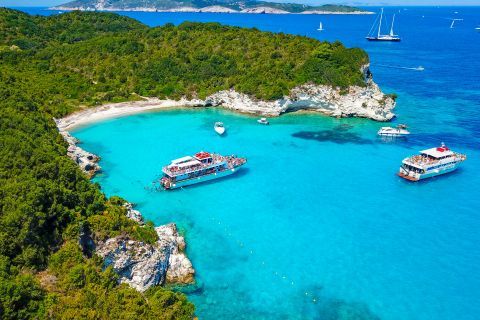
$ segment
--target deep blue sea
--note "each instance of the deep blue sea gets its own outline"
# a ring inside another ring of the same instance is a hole
[[[373,16],[273,15],[166,13],[123,13],[152,26],[187,21],[216,21],[226,24],[308,36],[323,40],[340,40],[348,46],[360,46],[370,54],[374,78],[384,91],[399,94],[395,123],[407,123],[414,134],[406,141],[381,141],[375,133],[383,124],[365,119],[335,119],[319,115],[288,114],[271,120],[271,126],[259,126],[253,118],[216,109],[200,110],[170,110],[105,121],[76,130],[73,134],[82,140],[84,148],[101,156],[104,172],[95,179],[109,196],[116,194],[136,203],[144,216],[158,224],[176,221],[185,234],[188,244],[187,252],[197,271],[199,289],[189,295],[201,319],[382,319],[386,320],[427,319],[472,320],[480,317],[480,33],[474,30],[480,23],[480,8],[386,7],[387,16],[396,13],[396,31],[404,40],[399,43],[369,43],[364,38],[374,20]],[[170,159],[204,150],[247,156],[249,161],[246,169],[231,177],[173,192],[156,192],[151,189],[152,182]],[[457,172],[420,183],[408,183],[395,175],[403,158],[425,148],[439,145],[443,141],[454,150],[468,154],[468,159]],[[219,138],[212,129],[214,121],[224,121],[228,135]],[[450,29],[450,18],[464,18]],[[30,8],[28,12],[47,14],[51,12]],[[423,72],[400,68],[418,67],[426,67]],[[315,31],[321,21],[326,31]]]

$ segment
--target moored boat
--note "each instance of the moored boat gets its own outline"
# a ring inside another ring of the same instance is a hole
[[[401,124],[396,127],[397,128],[389,127],[381,127],[377,134],[380,136],[391,137],[404,137],[409,135],[410,133],[407,129],[406,131],[407,126],[402,124]]]
[[[223,123],[221,122],[216,122],[214,125],[214,129],[219,135],[223,135],[224,134],[226,129],[225,128]]]
[[[269,125],[269,120],[268,122],[267,118],[261,118],[256,121],[259,123],[265,125]]]
[[[381,41],[396,42],[400,42],[401,38],[397,35],[394,33],[394,29],[395,15],[393,15],[391,26],[389,34],[381,34],[381,30],[384,13],[384,9],[382,7],[381,12],[378,21],[378,29],[376,33],[376,34],[371,32],[373,32],[377,22],[377,19],[374,23],[369,33],[365,38],[369,41]]]
[[[403,160],[398,175],[403,178],[412,181],[417,181],[451,172],[457,169],[461,162],[466,161],[466,155],[455,153],[442,143],[440,147],[428,149],[421,151],[420,155],[416,155]]]
[[[230,175],[236,172],[246,163],[247,159],[234,156],[224,156],[217,154],[202,151],[192,156],[188,156],[173,160],[171,162],[168,166],[163,167],[162,172],[164,174],[160,181],[161,186],[167,190],[173,189],[215,179]]]

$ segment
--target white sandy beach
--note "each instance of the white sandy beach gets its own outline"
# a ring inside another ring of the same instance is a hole
[[[60,131],[67,131],[77,127],[96,122],[108,119],[121,117],[140,113],[162,109],[184,107],[203,106],[203,100],[190,100],[182,99],[177,101],[173,100],[162,100],[155,98],[146,98],[148,99],[137,101],[131,101],[119,103],[115,103],[107,104],[92,108],[86,108],[60,119],[56,119],[57,126]]]

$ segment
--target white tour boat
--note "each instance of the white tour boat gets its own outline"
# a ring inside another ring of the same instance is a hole
[[[391,127],[383,127],[378,131],[378,135],[380,136],[391,137],[404,137],[409,135],[410,133],[407,129],[406,131],[407,126],[405,125],[399,125],[395,128]]]
[[[223,135],[224,134],[226,129],[225,128],[223,123],[221,122],[216,122],[214,125],[214,129],[219,135]]]
[[[257,122],[264,125],[269,125],[269,120],[268,122],[267,118],[260,118],[262,119],[258,119]]]
[[[205,152],[199,152],[193,156],[188,156],[173,160],[172,160],[170,165],[163,167],[162,172],[164,174],[160,181],[161,186],[166,190],[173,189],[219,178],[235,173],[246,163],[247,159],[234,156],[226,156]]]
[[[461,162],[466,161],[466,155],[456,153],[452,151],[442,143],[440,147],[428,149],[421,151],[420,155],[416,155],[403,160],[398,175],[401,177],[411,181],[417,181],[451,172],[457,169]]]

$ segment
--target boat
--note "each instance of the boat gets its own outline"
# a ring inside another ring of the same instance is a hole
[[[322,22],[320,22],[319,27],[317,30],[320,31],[324,31],[323,25]]]
[[[377,21],[376,19],[369,33],[366,38],[369,41],[382,41],[397,42],[401,41],[401,38],[397,35],[394,34],[394,27],[395,15],[393,15],[391,26],[389,34],[381,34],[381,29],[383,17],[384,10],[382,7],[378,25],[378,29],[376,34],[372,33],[375,27]]]
[[[381,127],[377,134],[380,136],[393,137],[404,137],[409,135],[411,133],[407,130],[407,126],[403,124],[399,124],[396,128],[390,127]]]
[[[480,26],[478,27],[475,28],[476,31],[480,31]]]
[[[237,172],[247,161],[246,158],[242,158],[234,156],[223,156],[218,154],[201,151],[192,156],[186,156],[178,159],[172,160],[170,164],[162,168],[163,176],[160,180],[160,185],[166,190],[170,190],[227,176]]]
[[[455,22],[459,21],[463,21],[463,19],[449,19],[452,21],[450,27],[450,29],[453,29],[455,24]]]
[[[221,122],[216,122],[214,125],[214,129],[219,135],[223,135],[224,134],[226,129],[225,128],[223,123]]]
[[[264,125],[269,125],[269,120],[268,122],[267,118],[260,118],[262,119],[258,119],[257,122]]]
[[[419,155],[412,156],[403,160],[398,173],[399,176],[410,181],[417,181],[448,173],[456,170],[461,163],[466,160],[466,155],[452,152],[443,142],[440,147],[432,148],[421,151]]]

